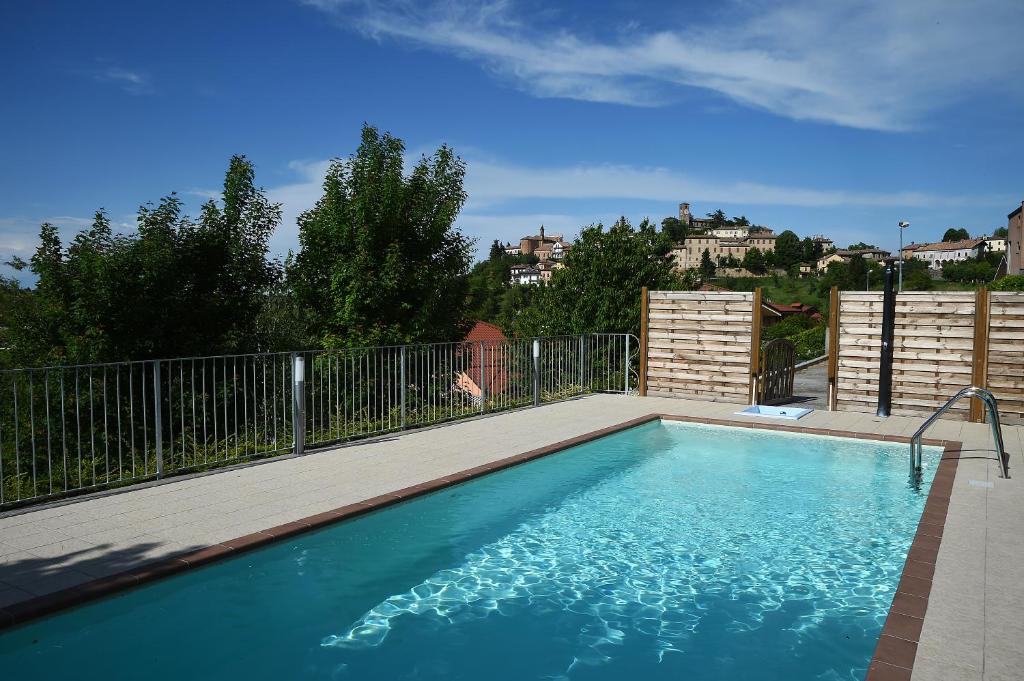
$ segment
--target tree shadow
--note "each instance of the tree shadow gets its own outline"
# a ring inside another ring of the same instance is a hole
[[[89,548],[72,551],[53,557],[30,555],[30,551],[0,557],[0,609],[36,598],[81,587],[97,580],[105,580],[117,576],[124,576],[203,548],[199,546],[180,546],[171,552],[159,551],[167,545],[155,540],[131,545],[99,544]],[[125,581],[126,587],[132,583],[130,579]]]

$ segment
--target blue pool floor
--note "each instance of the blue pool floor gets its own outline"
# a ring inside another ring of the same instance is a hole
[[[0,669],[17,670],[20,679],[526,679],[862,679],[886,615],[928,490],[907,484],[905,445],[654,422],[563,452],[7,632],[0,636]],[[938,455],[928,448],[924,462],[932,472]]]

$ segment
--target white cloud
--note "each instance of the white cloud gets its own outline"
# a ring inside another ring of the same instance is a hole
[[[467,158],[466,190],[470,199],[456,222],[468,234],[478,239],[478,249],[484,253],[493,239],[513,240],[543,224],[555,231],[564,231],[567,237],[578,232],[581,226],[600,221],[608,222],[618,217],[618,212],[608,214],[593,210],[594,202],[610,200],[650,206],[648,216],[658,221],[672,211],[680,199],[706,205],[779,206],[810,209],[941,209],[993,209],[993,215],[1014,202],[1012,197],[939,194],[917,191],[871,192],[768,184],[751,180],[714,181],[666,168],[609,164],[539,167],[516,165],[492,159]],[[283,203],[283,222],[271,240],[271,252],[281,255],[298,245],[297,215],[313,206],[321,195],[323,178],[331,161],[294,161],[288,166],[300,176],[296,182],[267,189],[270,200]],[[556,201],[558,212],[523,211],[521,205]],[[407,169],[418,156],[407,157]],[[641,213],[633,216],[636,220],[646,215]]]
[[[405,1],[305,0],[307,4],[336,17],[339,23],[370,36],[446,52],[476,62],[534,95],[653,107],[684,98],[689,88],[708,90],[745,105],[797,120],[814,120],[863,129],[904,130],[921,126],[928,116],[951,103],[998,86],[1002,97],[1018,96],[1004,88],[1007,80],[1024,65],[1018,46],[1024,25],[1024,3],[999,0],[976,0],[970,3],[953,0],[800,0],[788,2],[736,0],[723,6],[716,21],[651,30],[625,16],[620,27],[597,36],[569,26],[531,25],[512,1],[463,0],[419,3]]]
[[[92,77],[99,82],[109,83],[117,85],[130,94],[144,94],[151,91],[151,80],[148,74],[139,71],[126,69],[115,65],[108,65],[92,72]]]

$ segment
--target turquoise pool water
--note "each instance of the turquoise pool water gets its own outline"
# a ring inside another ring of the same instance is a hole
[[[906,482],[907,447],[903,445],[656,422],[102,601],[0,635],[0,669],[11,679],[444,679],[449,680],[610,679],[862,679],[890,603],[929,488],[915,490]],[[926,447],[924,463],[930,481],[940,452]]]

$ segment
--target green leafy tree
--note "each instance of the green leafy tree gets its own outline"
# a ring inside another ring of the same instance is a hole
[[[965,228],[948,228],[944,234],[942,240],[944,242],[953,242],[970,239],[970,234]]]
[[[786,230],[779,234],[775,242],[776,264],[783,269],[788,270],[794,265],[800,263],[803,258],[803,252],[800,240],[796,234],[790,230]]]
[[[702,253],[699,268],[701,276],[704,281],[707,281],[714,277],[716,269],[715,265],[711,258],[709,249],[705,248]]]
[[[21,363],[79,363],[252,351],[259,349],[255,324],[264,303],[267,288],[275,279],[276,266],[267,260],[268,238],[280,220],[280,209],[253,185],[253,167],[242,155],[231,158],[220,202],[208,201],[197,223],[183,215],[181,201],[173,194],[139,209],[135,234],[115,234],[104,211],[97,211],[92,226],[76,235],[65,249],[54,226],[42,224],[39,245],[30,262],[37,279],[31,310],[19,315],[12,331],[13,352]]]
[[[669,290],[682,286],[680,278],[674,273],[670,239],[646,219],[635,228],[623,217],[608,229],[599,224],[584,228],[565,260],[566,268],[555,272],[548,286],[513,287],[507,296],[500,317],[500,325],[509,333],[522,336],[608,332],[639,333],[641,288]]]
[[[877,246],[872,244],[868,244],[864,242],[860,242],[852,244],[848,245],[848,250],[862,250],[877,249]]]
[[[999,227],[993,231],[993,237],[998,238],[1006,239],[1008,236],[1008,231],[1007,227]]]
[[[688,226],[676,217],[669,217],[662,220],[661,224],[663,233],[674,243],[679,243],[685,240],[688,235]]]
[[[760,275],[765,273],[766,269],[764,257],[764,253],[757,247],[752,247],[745,252],[742,262],[742,267],[756,275]]]
[[[455,340],[462,337],[467,328],[466,277],[469,267],[471,242],[452,225],[466,198],[463,186],[466,164],[447,146],[440,147],[432,156],[422,158],[406,177],[403,165],[404,145],[401,140],[365,124],[359,150],[349,159],[332,161],[324,182],[322,195],[315,207],[299,216],[300,250],[287,276],[300,303],[309,313],[311,335],[330,347]]]
[[[726,214],[720,209],[719,209],[711,213],[707,213],[706,216],[710,221],[710,225],[711,229],[718,229],[730,224]]]
[[[733,217],[731,221],[735,226],[749,227],[751,223],[745,216],[742,215],[738,217]]]

